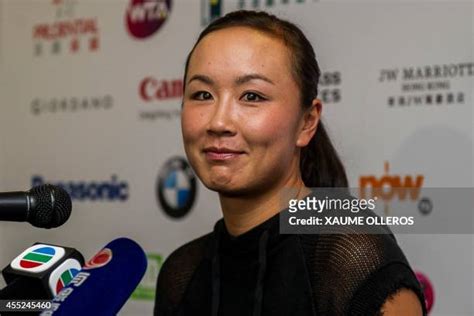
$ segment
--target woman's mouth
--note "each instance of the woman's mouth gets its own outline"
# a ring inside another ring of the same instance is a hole
[[[234,159],[240,157],[245,152],[225,148],[209,147],[204,150],[205,155],[207,160],[212,161],[226,161]]]

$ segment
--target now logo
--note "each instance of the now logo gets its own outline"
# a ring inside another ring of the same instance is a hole
[[[409,202],[414,202],[418,204],[418,210],[424,215],[431,213],[433,206],[431,199],[427,197],[420,198],[420,193],[423,187],[424,180],[424,176],[419,174],[415,175],[404,175],[390,174],[389,163],[385,161],[384,170],[384,175],[378,177],[375,175],[371,175],[361,176],[359,180],[359,195],[361,199],[367,198],[381,199],[384,203],[384,211],[385,215],[388,215],[390,211],[390,205],[399,201],[404,203]]]
[[[407,175],[403,176],[399,175],[394,175],[389,173],[389,163],[385,162],[384,170],[385,174],[380,177],[373,175],[361,176],[359,181],[360,195],[361,198],[366,198],[368,190],[370,193],[369,198],[377,197],[387,202],[397,198],[401,201],[408,200],[415,201],[419,199],[420,191],[423,185],[424,179],[424,175]]]

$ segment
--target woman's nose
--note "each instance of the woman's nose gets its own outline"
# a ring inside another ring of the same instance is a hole
[[[216,101],[213,107],[213,111],[210,118],[207,129],[207,133],[221,136],[222,135],[234,135],[236,131],[233,116],[234,109],[230,98],[223,98]]]

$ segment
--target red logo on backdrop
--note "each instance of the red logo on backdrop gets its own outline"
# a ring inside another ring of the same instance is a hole
[[[126,12],[126,24],[131,35],[140,39],[146,38],[157,32],[169,16],[171,9],[171,0],[130,0],[130,2]]]
[[[181,98],[183,94],[183,82],[181,79],[171,80],[158,80],[152,77],[146,77],[140,82],[139,89],[139,94],[142,99],[147,102],[165,100],[163,99]]]
[[[98,50],[99,46],[99,30],[97,18],[93,17],[77,17],[75,12],[76,0],[52,0],[52,4],[55,11],[55,15],[52,21],[37,24],[33,26],[32,35],[34,43],[34,53],[37,57],[46,53],[55,54],[60,54],[65,52],[74,53],[85,51],[93,52]]]
[[[83,269],[93,269],[102,267],[108,264],[112,259],[112,251],[108,248],[104,248],[99,252],[84,265]]]
[[[415,274],[422,288],[425,298],[425,303],[427,310],[428,314],[431,311],[434,304],[434,288],[431,282],[426,275],[420,272],[415,272]]]

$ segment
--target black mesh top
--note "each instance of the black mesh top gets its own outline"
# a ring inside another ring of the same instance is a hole
[[[419,297],[425,316],[426,310],[421,287],[408,263],[393,234],[360,234],[355,233],[321,234],[279,234],[279,218],[278,214],[236,238],[229,234],[222,218],[216,223],[212,232],[188,243],[174,251],[163,264],[158,279],[154,314],[162,316],[180,315],[240,316],[244,315],[255,316],[264,315],[281,316],[296,315],[300,316],[313,315],[382,315],[380,311],[386,299],[402,288],[412,289]]]

